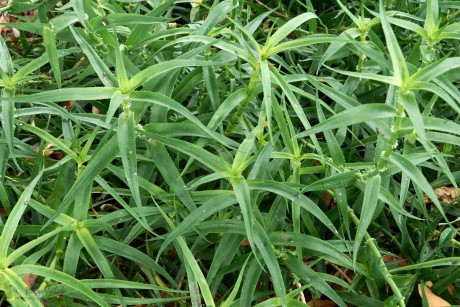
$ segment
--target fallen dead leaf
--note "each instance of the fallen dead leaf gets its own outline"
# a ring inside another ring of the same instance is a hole
[[[69,101],[65,104],[65,109],[68,110],[74,105],[75,105],[75,102],[71,100]]]
[[[60,160],[63,159],[64,155],[63,152],[59,151],[55,151],[49,156],[52,158],[56,160]]]
[[[327,193],[322,193],[321,197],[326,205],[331,207],[333,208],[337,205],[333,202],[333,198]]]
[[[307,304],[312,307],[333,307],[337,306],[333,301],[329,300],[314,300],[316,301],[310,300]]]
[[[391,255],[384,255],[383,258],[384,262],[394,262],[395,265],[399,267],[401,267],[408,266],[409,264],[406,260],[406,259],[399,257],[395,257]]]
[[[5,37],[6,40],[13,40],[17,38],[20,34],[18,30],[17,29],[1,25],[0,26],[0,31],[1,35]],[[5,13],[0,15],[0,22],[3,23],[8,23],[14,21],[10,16]]]
[[[48,149],[55,145],[51,144],[50,142],[49,145],[48,143],[44,149],[42,154],[47,157],[51,155],[55,151]],[[34,151],[38,153],[40,149],[40,147],[36,147],[35,146]]]
[[[429,305],[429,307],[440,307],[451,306],[451,304],[446,301],[435,294],[431,291],[429,287],[433,285],[431,281],[428,281],[425,286],[423,286]],[[418,291],[420,296],[422,297],[422,286],[420,283],[418,286]]]
[[[454,187],[448,187],[442,186],[444,187],[439,187],[434,189],[434,191],[438,199],[442,202],[450,204],[451,203],[455,201],[455,199],[459,197],[458,193]],[[424,198],[425,204],[428,204],[432,202],[431,199],[430,200],[426,194],[425,193]]]
[[[451,284],[450,284],[447,289],[448,289],[449,293],[452,295],[454,295],[456,293],[456,289],[455,285]]]
[[[101,112],[97,107],[93,106],[92,107],[92,114],[100,114]]]
[[[241,246],[246,246],[250,245],[248,238],[246,238],[246,239],[242,241]]]
[[[23,278],[24,283],[28,286],[29,289],[33,287],[34,286],[36,281],[38,277],[38,275],[30,274],[25,274]]]

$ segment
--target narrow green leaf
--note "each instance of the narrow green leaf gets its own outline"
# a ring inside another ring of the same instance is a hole
[[[361,243],[366,233],[368,228],[372,221],[373,216],[377,205],[379,192],[380,191],[381,179],[380,175],[372,176],[369,172],[366,182],[364,194],[363,205],[362,203],[360,218],[357,230],[353,247],[353,262],[355,265],[358,256]]]
[[[109,107],[106,116],[105,123],[109,125],[116,112],[122,104],[123,100],[128,99],[128,97],[120,92],[118,89],[117,91],[115,91],[110,99]]]
[[[56,33],[54,29],[46,25],[43,30],[43,36],[44,44],[55,79],[59,88],[61,88],[61,73],[58,58],[56,43]]]
[[[101,297],[85,284],[71,276],[62,272],[47,267],[36,265],[19,265],[14,267],[10,270],[18,274],[33,274],[49,278],[57,281],[67,286],[84,295],[100,306],[109,306]]]
[[[454,110],[460,115],[460,105],[459,107],[460,99],[460,95],[456,89],[455,90],[451,87],[455,87],[449,80],[448,83],[441,81],[439,85],[427,82],[416,82],[412,83],[411,88],[414,90],[421,90],[430,92],[438,96],[442,99]],[[455,100],[452,98],[454,96]]]
[[[193,213],[197,208],[188,191],[187,190],[186,185],[182,177],[170,156],[164,145],[160,143],[156,142],[148,142],[149,146],[148,147],[155,164],[164,179],[171,189],[189,210]]]
[[[432,260],[427,261],[420,263],[412,265],[410,265],[390,270],[391,273],[400,271],[411,270],[415,270],[427,268],[432,268],[440,266],[453,266],[451,267],[458,266],[458,265],[460,261],[460,257],[443,257],[443,258]]]
[[[115,136],[110,139],[98,152],[93,155],[88,164],[73,185],[65,197],[58,209],[48,221],[44,224],[43,228],[45,228],[53,222],[60,214],[64,212],[67,208],[75,199],[80,190],[89,185],[92,185],[92,182],[97,175],[118,155],[119,151],[118,142],[118,138]]]
[[[254,222],[254,242],[262,256],[269,271],[270,272],[273,285],[276,295],[280,298],[282,307],[286,307],[287,305],[285,296],[286,294],[286,290],[280,267],[273,247],[267,234],[259,222]]]
[[[252,152],[252,149],[254,145],[255,138],[260,129],[260,127],[256,127],[250,132],[241,144],[238,149],[236,153],[233,161],[232,168],[234,172],[239,175],[245,169],[243,168],[247,166],[247,161],[250,156]]]
[[[287,22],[282,26],[270,37],[269,37],[262,53],[266,52],[270,53],[270,49],[275,46],[284,39],[293,31],[299,27],[302,24],[313,18],[319,18],[315,14],[308,12],[295,17]]]
[[[293,108],[296,114],[299,118],[302,124],[306,130],[310,129],[311,127],[310,123],[307,117],[298,100],[287,82],[275,67],[272,70],[274,79],[279,85],[285,94]],[[321,154],[322,150],[317,140],[315,135],[311,135],[310,137],[312,140],[314,146],[318,153]]]
[[[141,24],[134,27],[127,39],[126,44],[129,48],[131,48],[145,38],[145,34],[151,29],[152,25],[147,25]],[[168,0],[163,3],[154,9],[149,11],[146,15],[152,17],[157,17],[161,16],[164,12],[171,8],[171,7],[175,2],[177,0]]]
[[[298,234],[291,232],[274,232],[269,234],[270,239],[273,245],[292,246],[294,243],[307,250],[311,253],[318,256],[322,257],[340,266],[343,266],[351,269],[353,268],[353,264],[350,258],[345,254],[337,247],[328,241],[324,240],[311,236],[303,234]],[[361,267],[357,266],[357,271],[361,274],[365,274]]]
[[[30,132],[36,135],[47,142],[59,148],[74,159],[78,158],[77,154],[71,149],[61,140],[53,136],[46,131],[30,125],[26,123],[21,122],[20,125],[23,130]]]
[[[202,271],[199,266],[196,260],[188,246],[186,242],[180,235],[177,239],[177,243],[179,246],[182,253],[183,257],[190,269],[189,273],[191,272],[193,276],[192,278],[195,278],[199,286],[205,302],[207,306],[215,306],[214,300],[211,292]],[[166,214],[158,207],[163,216],[168,223],[172,230],[174,229],[174,225]]]
[[[401,86],[403,81],[399,79],[394,76],[379,75],[379,74],[363,72],[357,72],[342,70],[332,68],[325,65],[328,69],[337,73],[353,77],[381,82],[386,83],[390,85]]]
[[[69,226],[60,227],[35,239],[21,246],[9,254],[7,258],[4,261],[5,266],[11,266],[9,265],[15,261],[15,260],[24,255],[28,252],[34,247],[40,244],[48,239],[57,235],[58,233],[67,231],[72,230],[72,225],[67,225]]]
[[[15,128],[14,124],[15,94],[15,87],[5,87],[2,91],[1,99],[2,115],[1,122],[3,130],[2,135],[4,134],[7,142],[8,149],[9,155],[13,160],[18,167],[20,169],[16,159],[14,144],[14,134]],[[7,100],[3,98],[10,98]]]
[[[243,100],[246,96],[246,88],[242,88],[235,91],[226,99],[222,102],[217,110],[213,115],[207,126],[211,131],[215,131],[222,122]]]
[[[123,57],[121,53],[120,48],[117,37],[116,36],[116,31],[115,33],[115,38],[114,36],[115,45],[113,49],[114,50],[115,58],[115,66],[116,74],[118,82],[118,85],[122,93],[127,93],[129,86],[129,82],[126,70],[124,60],[123,62]],[[110,16],[113,14],[109,15]]]
[[[205,126],[186,108],[180,104],[176,101],[170,98],[165,95],[159,93],[147,92],[136,92],[129,95],[130,99],[134,101],[142,101],[162,106],[166,108],[171,109],[177,112],[193,123],[202,130],[208,135],[212,138],[223,144],[231,146],[235,146],[237,143],[221,135],[210,130]]]
[[[49,62],[48,54],[45,53],[39,57],[34,59],[22,67],[15,73],[11,79],[14,84],[18,83],[22,81],[29,75],[40,68],[45,65]],[[70,48],[72,49],[60,50],[57,51],[57,57],[60,58],[77,52],[80,50],[77,48]]]
[[[138,250],[138,249],[124,243],[108,238],[99,236],[95,236],[94,240],[99,248],[107,252],[115,254],[138,263],[140,265],[148,266],[153,270],[157,272],[166,278],[171,284],[176,285],[176,283],[169,273],[168,273],[150,257]]]
[[[81,228],[75,231],[82,244],[105,278],[114,279],[114,274],[107,259],[98,246],[93,237],[91,233],[85,228]],[[121,303],[124,304],[123,297],[119,289],[114,289],[115,294],[119,298]]]
[[[90,61],[93,68],[99,77],[104,86],[108,87],[117,86],[117,80],[109,68],[99,56],[96,51],[92,48],[90,44],[87,43],[88,39],[84,38],[81,34],[80,29],[76,29],[70,25],[70,29],[73,35]]]
[[[437,30],[438,26],[439,12],[439,5],[438,0],[427,0],[426,3],[426,15],[424,27],[427,31],[429,34],[433,33]]]
[[[428,36],[427,31],[415,23],[410,21],[397,18],[390,17],[386,17],[389,22],[402,28],[410,30],[414,32],[427,40]]]
[[[246,260],[241,268],[241,269],[236,282],[232,291],[225,301],[221,304],[221,307],[230,307],[234,301],[236,297],[243,279],[243,278],[245,271],[246,266],[248,262],[251,257],[249,255]]]
[[[451,58],[444,58],[427,66],[422,69],[418,71],[408,78],[406,85],[410,88],[414,82],[428,82],[444,74],[449,71],[460,67],[460,57],[453,57]]]
[[[347,306],[344,302],[331,287],[328,283],[321,278],[321,276],[302,261],[288,252],[281,258],[284,264],[294,273],[309,284],[314,288],[326,296],[333,301],[339,306]]]
[[[339,166],[344,166],[345,164],[345,159],[343,155],[343,153],[337,140],[332,131],[328,130],[327,130],[323,132],[326,139],[327,145],[329,149],[330,154],[335,164]],[[317,103],[317,111],[318,117],[320,120],[322,122],[326,120],[323,112],[321,107],[319,103]]]
[[[113,196],[116,201],[133,217],[148,231],[152,233],[152,231],[148,224],[143,221],[135,211],[135,210],[128,205],[120,196],[115,190],[115,189],[110,186],[107,181],[106,181],[102,178],[100,176],[96,176],[95,179],[96,182],[99,183],[104,190],[106,192]]]
[[[171,70],[183,67],[202,66],[213,66],[226,65],[229,63],[224,63],[208,61],[192,60],[187,60],[177,59],[156,64],[149,67],[143,70],[137,74],[133,76],[129,82],[129,87],[126,92],[131,92],[143,84],[151,79]]]
[[[272,192],[284,197],[292,201],[299,206],[303,208],[309,212],[317,218],[322,223],[335,234],[339,236],[338,232],[324,212],[311,200],[297,190],[290,187],[285,183],[278,182],[266,180],[248,180],[248,188],[253,189]]]
[[[383,104],[367,104],[364,105],[353,107],[339,113],[331,117],[308,130],[301,133],[296,136],[299,138],[304,137],[316,133],[339,128],[364,122],[372,121],[377,119],[386,118],[391,118],[396,117],[397,112],[395,108],[389,105]]]
[[[8,48],[3,38],[3,36],[0,36],[0,67],[7,76],[12,77],[14,72],[13,66],[13,62]]]
[[[16,272],[7,268],[3,270],[0,274],[4,276],[1,276],[6,279],[6,281],[9,285],[10,291],[15,292],[13,296],[21,296],[23,299],[23,301],[18,301],[15,297],[14,301],[9,301],[13,306],[26,307],[26,306],[33,307],[38,307],[43,306],[42,304],[35,294],[28,287],[22,279],[18,276]]]
[[[398,101],[403,105],[405,110],[409,116],[416,131],[420,142],[426,146],[426,142],[425,129],[421,112],[420,112],[418,104],[415,97],[415,94],[411,91],[402,92],[400,89],[398,92]]]
[[[231,183],[242,214],[249,242],[254,251],[256,249],[254,234],[254,223],[255,221],[253,213],[253,204],[252,204],[247,181],[241,177],[242,178],[230,179],[230,183]]]
[[[137,207],[142,209],[142,202],[140,194],[137,169],[137,158],[136,135],[134,125],[134,116],[132,110],[127,109],[119,114],[117,132],[119,153],[120,153],[124,171],[128,186],[132,194],[131,194]],[[147,224],[144,216],[141,216],[142,220]]]
[[[260,61],[260,68],[261,82],[263,90],[263,103],[264,103],[267,120],[268,126],[270,133],[272,133],[272,89],[270,73],[269,66],[270,65],[267,60],[264,60]]]
[[[187,293],[187,291],[171,289],[154,285],[131,281],[116,279],[84,279],[79,281],[83,282],[82,283],[92,288],[102,289],[105,288],[112,288],[135,289],[144,289],[157,290],[166,292],[177,293]]]
[[[409,76],[407,67],[404,56],[400,48],[396,37],[387,20],[384,8],[384,0],[379,0],[379,11],[382,27],[385,35],[386,45],[388,49],[393,66],[393,70],[394,76],[399,83],[405,81]]]
[[[157,257],[157,261],[161,254],[164,249],[168,246],[178,237],[197,226],[200,222],[224,209],[237,203],[237,200],[234,195],[230,194],[231,195],[222,195],[211,199],[203,204],[195,210],[194,210],[178,225],[170,232],[160,248]]]
[[[219,157],[209,152],[198,146],[188,142],[177,139],[170,138],[166,137],[146,131],[141,130],[137,130],[140,134],[164,144],[169,147],[177,150],[201,162],[202,164],[211,169],[215,172],[228,172],[231,170],[231,166],[225,161]]]
[[[333,36],[324,35],[326,36],[317,36],[297,39],[286,42],[273,47],[269,50],[267,55],[268,57],[278,53],[287,51],[295,49],[301,49],[311,45],[319,44],[324,43],[341,43],[346,44],[344,43],[350,42],[350,40]]]
[[[72,101],[89,100],[95,100],[110,99],[116,90],[116,88],[92,87],[85,87],[83,88],[65,88],[56,90],[52,90],[29,95],[18,96],[13,98],[8,98],[4,96],[0,97],[0,101],[13,101],[21,103],[44,103],[65,101],[74,100]]]
[[[19,223],[24,213],[27,208],[31,198],[33,191],[38,183],[41,179],[43,173],[42,169],[37,176],[31,181],[27,187],[23,192],[19,198],[5,223],[2,233],[0,237],[0,259],[5,259],[7,255],[9,245],[15,234]]]
[[[414,184],[421,188],[432,201],[435,205],[444,219],[448,222],[449,221],[445,214],[441,204],[432,188],[426,178],[420,170],[405,157],[397,153],[392,153],[389,158],[389,161],[397,167],[403,172],[407,174]]]
[[[325,191],[331,189],[335,189],[346,188],[352,186],[356,182],[357,178],[357,171],[350,171],[348,172],[340,173],[332,175],[314,182],[301,190],[304,192],[309,191]]]

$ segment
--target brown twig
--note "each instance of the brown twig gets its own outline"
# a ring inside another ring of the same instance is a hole
[[[305,304],[307,303],[306,300],[305,296],[302,290],[299,294],[298,298],[301,302]],[[301,283],[299,282],[298,281],[295,285],[295,286],[297,289],[302,287]],[[295,279],[296,277],[295,273],[291,273],[291,278]]]
[[[344,272],[343,270],[336,265],[332,263],[329,263],[330,265],[334,267],[334,269],[338,272],[336,272],[335,276],[339,275],[343,278],[349,283],[353,282],[352,281],[348,276],[346,273],[349,270],[347,269],[346,268]]]

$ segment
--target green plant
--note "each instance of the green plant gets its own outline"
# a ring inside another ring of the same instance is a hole
[[[19,18],[19,22],[5,24],[21,31],[18,41],[0,39],[1,106],[0,171],[0,200],[2,207],[0,246],[0,287],[4,300],[15,306],[104,306],[113,304],[168,306],[301,306],[326,298],[338,305],[402,306],[428,304],[427,296],[418,294],[417,285],[431,280],[433,292],[454,304],[460,297],[447,291],[448,285],[459,283],[458,203],[439,201],[435,188],[442,186],[458,189],[460,132],[459,109],[458,4],[454,1],[363,1],[359,2],[277,1],[204,1],[199,4],[173,0],[129,1],[54,0],[47,2],[14,2],[1,10]],[[399,257],[409,264],[400,268],[397,261],[388,262],[385,256]],[[32,18],[21,17],[20,13],[34,11]]]

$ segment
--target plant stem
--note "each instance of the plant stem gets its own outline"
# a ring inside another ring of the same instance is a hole
[[[390,141],[388,145],[383,152],[380,159],[377,163],[376,167],[372,173],[374,176],[381,172],[385,170],[388,164],[388,159],[393,151],[397,144],[398,138],[398,134],[401,129],[402,121],[404,113],[404,108],[402,104],[398,104],[397,116],[393,127],[391,132]]]
[[[259,78],[260,66],[260,62],[257,63],[251,74],[248,86],[246,90],[246,95],[238,107],[236,113],[231,116],[229,124],[227,126],[225,134],[228,135],[232,134],[236,124],[241,116],[243,115],[244,111],[254,96],[254,89],[255,85]]]
[[[364,238],[372,253],[375,257],[379,259],[379,266],[381,273],[384,277],[387,283],[390,287],[398,300],[398,305],[401,307],[405,307],[404,297],[402,295],[398,287],[392,277],[384,262],[381,254],[374,240],[366,230]],[[355,215],[353,210],[349,208],[348,212],[351,219],[356,226],[358,226],[360,222],[357,216]]]

